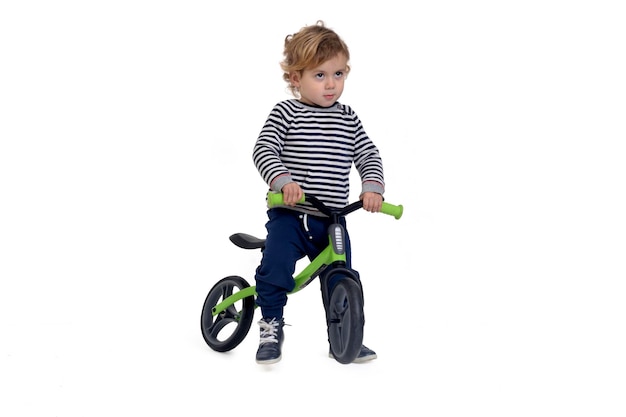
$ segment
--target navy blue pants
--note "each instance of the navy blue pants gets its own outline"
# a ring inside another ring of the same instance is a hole
[[[263,318],[282,318],[284,308],[287,303],[287,294],[295,288],[294,276],[296,262],[306,256],[312,261],[329,243],[327,230],[330,225],[330,218],[308,215],[284,208],[273,208],[268,210],[268,220],[266,224],[267,234],[261,262],[256,271],[255,279],[257,296],[256,303],[261,309]],[[350,240],[346,229],[346,266],[351,269],[351,253]],[[346,226],[344,218],[341,225]],[[334,281],[340,277],[332,277]],[[332,288],[331,282],[328,288]]]

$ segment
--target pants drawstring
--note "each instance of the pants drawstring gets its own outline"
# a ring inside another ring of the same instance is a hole
[[[299,216],[302,222],[303,228],[306,233],[308,236],[309,240],[312,240],[313,238],[310,233],[309,227],[308,224],[308,215],[309,214],[305,213]]]

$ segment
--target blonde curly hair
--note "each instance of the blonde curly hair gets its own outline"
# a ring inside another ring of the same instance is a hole
[[[297,33],[288,35],[285,39],[284,50],[284,59],[280,64],[283,71],[283,79],[288,83],[288,88],[295,97],[299,97],[298,89],[290,82],[290,74],[295,72],[301,75],[303,70],[315,67],[326,61],[335,57],[340,54],[344,55],[349,62],[350,56],[349,50],[345,42],[332,30],[326,27],[323,21],[319,20],[315,25],[305,26]],[[349,65],[346,69],[348,73],[350,69]]]

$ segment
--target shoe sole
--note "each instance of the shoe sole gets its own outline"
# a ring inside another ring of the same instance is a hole
[[[377,355],[375,354],[373,355],[371,355],[358,358],[360,357],[358,357],[353,360],[352,363],[362,363],[367,362],[371,360],[377,359]],[[335,359],[333,354],[330,351],[329,353],[329,358],[334,359]]]
[[[262,361],[260,360],[256,360],[256,361],[258,364],[267,365],[273,364],[279,362],[282,358],[282,356],[275,359],[271,359]]]
[[[367,362],[372,360],[377,359],[377,355],[373,354],[375,355],[371,355],[359,358],[357,358],[351,363],[362,363]]]

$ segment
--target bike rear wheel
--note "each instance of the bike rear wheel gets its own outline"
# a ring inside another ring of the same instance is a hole
[[[249,296],[229,306],[217,315],[213,316],[212,311],[215,306],[234,293],[250,286],[246,280],[238,276],[229,276],[218,281],[209,292],[204,303],[201,315],[201,329],[204,340],[211,349],[220,352],[225,352],[233,349],[241,343],[249,331],[253,320],[255,303],[254,296]]]
[[[330,295],[328,310],[328,330],[330,346],[331,351],[335,359],[342,364],[347,364],[353,362],[358,355],[362,346],[364,321],[363,304],[362,291],[358,283],[352,279],[346,278],[338,281]]]

